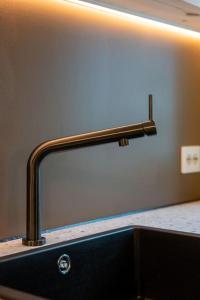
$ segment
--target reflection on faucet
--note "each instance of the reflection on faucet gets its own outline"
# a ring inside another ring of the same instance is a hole
[[[56,139],[45,142],[36,147],[30,156],[27,165],[27,205],[26,236],[22,241],[23,244],[29,246],[39,246],[45,244],[45,238],[41,236],[40,215],[39,183],[39,172],[40,164],[44,157],[53,152],[55,152],[96,145],[101,144],[114,142],[118,142],[120,146],[127,146],[129,139],[157,134],[155,122],[153,120],[152,95],[149,95],[149,120],[145,122],[131,125],[114,128],[83,134]]]

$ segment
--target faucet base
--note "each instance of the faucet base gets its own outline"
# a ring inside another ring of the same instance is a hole
[[[22,244],[28,246],[41,246],[45,244],[46,244],[46,238],[44,237],[39,238],[41,239],[35,240],[28,240],[25,238],[22,239]]]

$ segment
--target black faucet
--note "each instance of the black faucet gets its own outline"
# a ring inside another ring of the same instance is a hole
[[[39,175],[40,163],[49,153],[61,151],[107,143],[118,142],[120,146],[127,146],[129,139],[142,137],[146,135],[155,135],[157,132],[155,122],[153,121],[152,106],[152,95],[149,95],[149,120],[145,122],[131,125],[108,129],[72,136],[60,138],[44,142],[34,149],[29,158],[27,165],[27,208],[26,231],[26,237],[22,241],[23,244],[29,246],[37,246],[44,245],[46,242],[46,238],[41,236],[40,213],[39,183]]]

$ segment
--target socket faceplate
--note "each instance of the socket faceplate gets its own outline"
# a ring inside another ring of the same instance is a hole
[[[195,173],[200,172],[200,146],[182,146],[181,149],[181,173],[184,174]]]

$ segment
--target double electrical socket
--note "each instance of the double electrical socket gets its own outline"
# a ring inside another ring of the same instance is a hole
[[[200,172],[200,146],[182,146],[181,149],[181,172],[182,174],[195,173]]]

